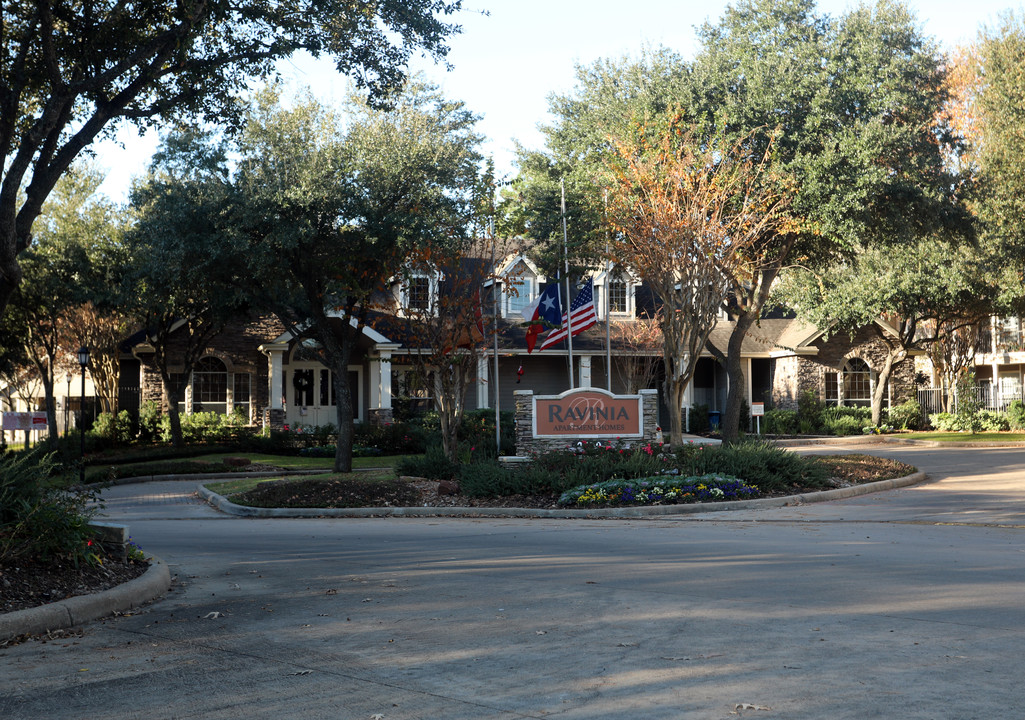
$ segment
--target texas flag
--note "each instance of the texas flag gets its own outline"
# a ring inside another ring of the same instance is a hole
[[[593,294],[593,282],[589,282],[581,289],[571,303],[569,313],[569,320],[564,314],[561,319],[561,326],[550,331],[540,346],[539,350],[545,350],[560,342],[566,338],[570,326],[574,337],[597,323],[597,317]]]
[[[533,351],[539,334],[543,331],[560,326],[562,311],[558,281],[549,285],[534,302],[527,306],[522,312],[524,318],[530,322],[526,335],[526,341],[528,353]]]

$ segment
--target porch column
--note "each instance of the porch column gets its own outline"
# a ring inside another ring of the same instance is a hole
[[[476,407],[479,409],[490,407],[488,381],[489,383],[490,358],[486,356],[478,357],[477,364],[476,387],[476,394],[477,400]]]
[[[579,387],[592,387],[591,375],[591,355],[581,355],[579,358]]]
[[[283,359],[288,346],[285,342],[280,344],[262,345],[258,348],[268,356],[268,405],[263,410],[263,426],[271,429],[279,430],[283,427],[285,419],[285,412],[283,404],[284,387],[283,382]]]
[[[381,350],[377,358],[372,358],[369,367],[370,376],[369,381],[370,396],[368,406],[368,420],[374,423],[380,424],[392,422],[393,417],[392,406],[392,355],[391,350]]]
[[[752,358],[746,358],[745,367],[746,365],[745,376],[745,390],[749,412],[753,401]],[[747,431],[751,431],[753,419],[750,415],[746,418],[748,423]],[[740,418],[740,422],[744,422],[744,418]]]

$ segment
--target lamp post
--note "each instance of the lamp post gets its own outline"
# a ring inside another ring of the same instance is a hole
[[[70,370],[66,373],[67,390],[64,405],[64,417],[65,437],[68,433],[69,423],[70,393],[71,393],[71,383],[73,376]]]
[[[82,346],[78,352],[78,361],[80,365],[82,374],[81,389],[80,414],[80,484],[84,485],[85,481],[84,440],[85,425],[84,418],[85,371],[90,359],[88,347]]]

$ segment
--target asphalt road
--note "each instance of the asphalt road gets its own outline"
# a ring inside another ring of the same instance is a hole
[[[191,497],[194,484],[173,482],[123,486],[107,491],[107,515],[129,525],[134,540],[166,561],[177,578],[171,593],[136,614],[90,624],[78,636],[26,643],[0,651],[0,717],[6,720],[140,718],[316,718],[377,720],[511,718],[716,719],[1005,718],[1025,715],[1025,688],[1020,682],[1025,636],[1025,449],[943,450],[873,446],[871,453],[899,457],[929,472],[930,481],[914,487],[839,501],[784,508],[625,520],[345,519],[242,519],[219,514]]]

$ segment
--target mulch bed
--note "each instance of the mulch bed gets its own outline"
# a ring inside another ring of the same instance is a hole
[[[0,565],[0,613],[4,613],[54,602],[78,595],[90,594],[111,588],[138,577],[145,573],[149,566],[147,563],[123,562],[107,558],[102,565],[74,564],[68,561],[35,562],[19,560]]]

